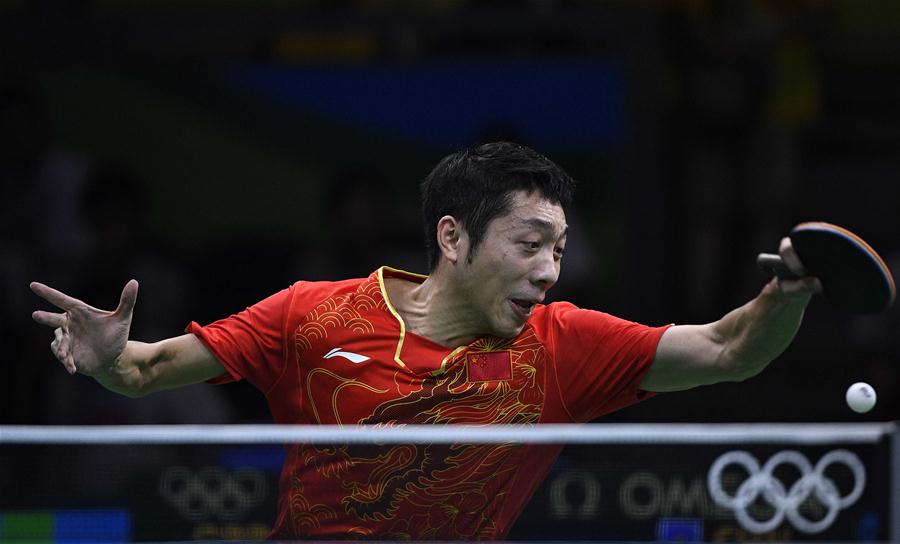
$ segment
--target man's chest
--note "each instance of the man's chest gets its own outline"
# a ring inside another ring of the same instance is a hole
[[[388,325],[370,319],[367,326],[338,326],[327,328],[299,326],[295,334],[293,353],[296,381],[293,385],[302,401],[302,413],[308,422],[324,424],[360,424],[445,423],[468,424],[508,423],[536,423],[543,407],[546,366],[544,348],[531,333],[511,340],[492,338],[481,339],[453,351],[410,334],[399,334]]]

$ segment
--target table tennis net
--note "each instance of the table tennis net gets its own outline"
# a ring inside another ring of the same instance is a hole
[[[249,425],[205,426],[114,426],[56,427],[0,426],[0,542],[101,542],[223,540],[262,540],[270,532],[277,507],[279,473],[285,458],[285,444],[312,444],[321,449],[344,447],[380,452],[410,443],[427,454],[430,448],[463,447],[480,444],[535,445],[567,444],[507,537],[513,540],[545,541],[788,542],[900,542],[900,433],[895,423],[850,424],[635,425],[623,424],[551,425],[503,427],[439,426],[360,427]]]

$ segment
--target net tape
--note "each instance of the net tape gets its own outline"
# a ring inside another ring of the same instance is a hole
[[[12,425],[0,426],[0,444],[284,444],[288,443],[393,444],[423,443],[438,444],[743,444],[749,443],[819,445],[834,443],[875,443],[898,431],[898,422],[883,423],[701,424],[570,424],[506,425],[370,425],[351,426],[331,425],[204,425],[28,426]]]

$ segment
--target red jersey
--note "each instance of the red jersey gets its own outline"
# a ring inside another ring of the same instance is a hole
[[[514,338],[483,337],[453,350],[405,330],[405,325],[387,297],[383,279],[390,276],[420,283],[424,277],[383,267],[364,279],[329,282],[299,282],[236,315],[204,327],[191,323],[186,330],[197,335],[228,371],[219,381],[246,379],[266,395],[275,422],[287,424],[486,424],[532,425],[540,423],[585,422],[651,396],[637,387],[654,359],[658,342],[666,327],[651,328],[565,303],[538,305],[520,334]],[[289,444],[280,482],[279,511],[272,537],[424,539],[503,539],[551,466],[562,446],[497,444],[479,445],[433,445],[423,444],[367,446]]]

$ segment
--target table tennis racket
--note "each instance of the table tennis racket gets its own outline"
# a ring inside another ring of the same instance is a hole
[[[846,312],[860,314],[881,312],[890,307],[896,297],[896,287],[891,272],[876,251],[857,235],[841,227],[823,222],[805,222],[794,227],[789,235],[793,246],[808,275],[816,277],[821,281],[825,298],[835,307]],[[779,255],[762,253],[757,258],[757,264],[764,272],[786,279],[797,278],[784,263]]]

